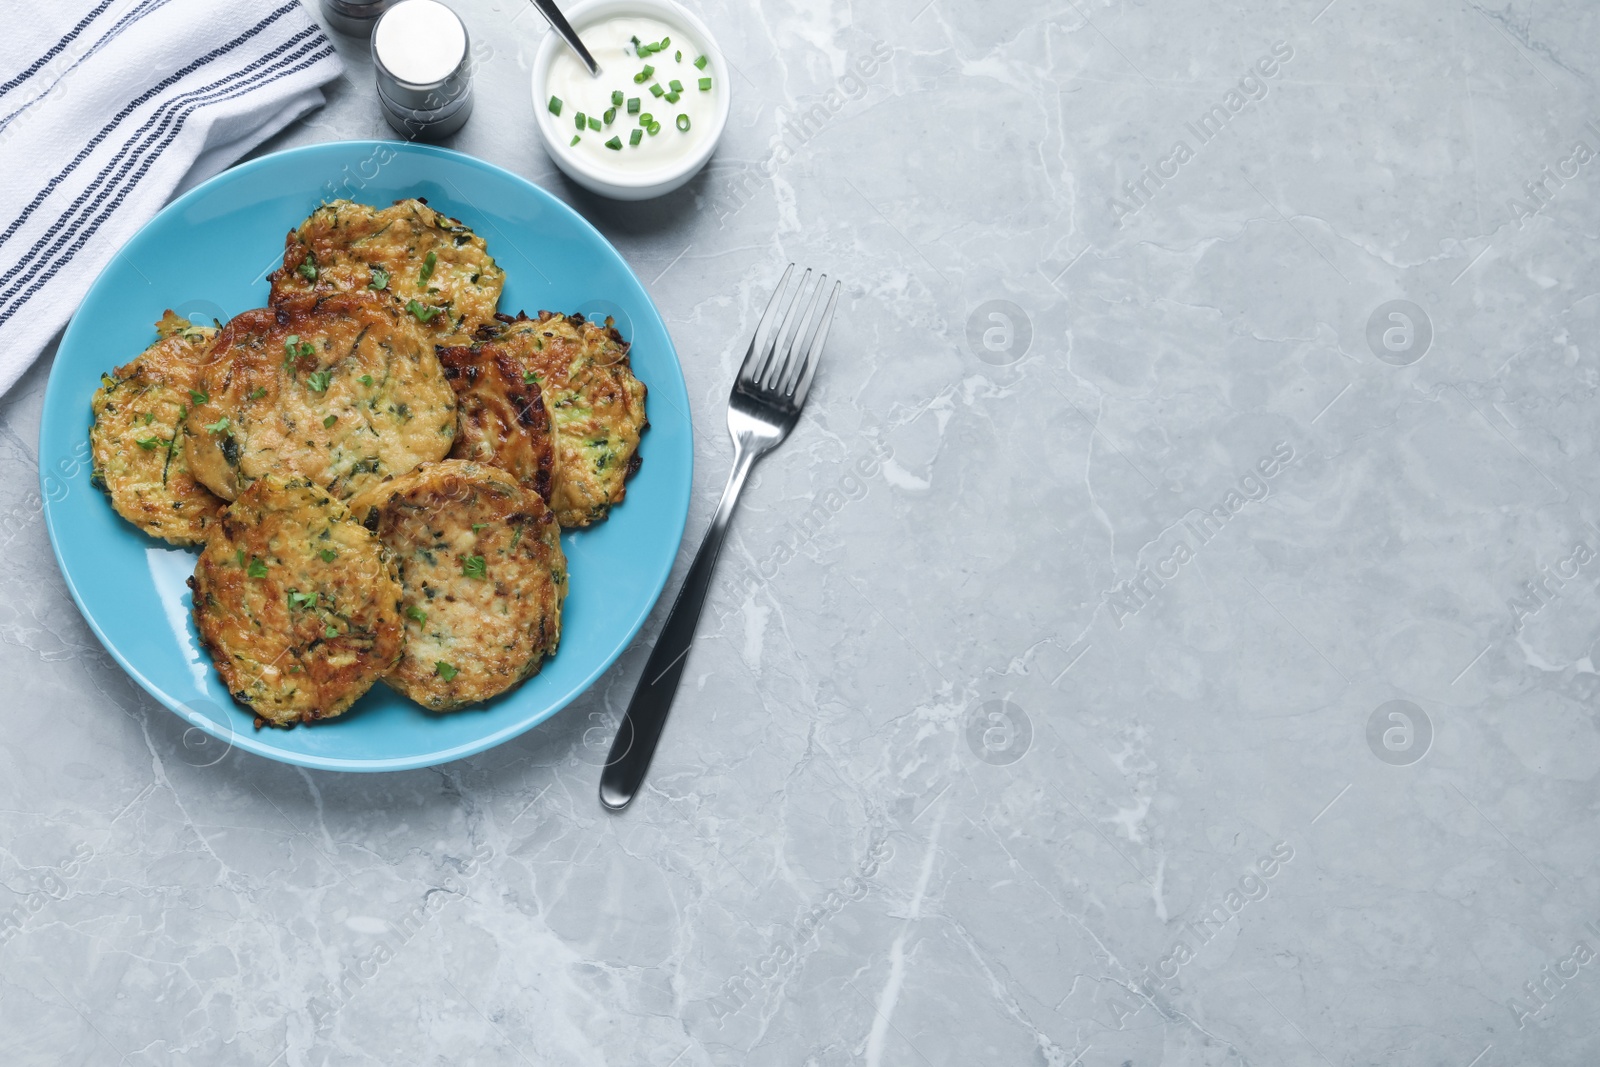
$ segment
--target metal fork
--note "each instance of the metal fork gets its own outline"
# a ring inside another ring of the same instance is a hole
[[[642,783],[660,737],[684,669],[723,540],[745,480],[755,460],[779,445],[796,425],[807,396],[828,332],[841,285],[836,281],[828,291],[826,274],[807,290],[812,271],[806,270],[785,299],[794,266],[791,262],[763,314],[731,391],[727,419],[734,447],[733,465],[721,500],[620,725],[601,776],[600,797],[605,807],[617,812],[628,806]]]

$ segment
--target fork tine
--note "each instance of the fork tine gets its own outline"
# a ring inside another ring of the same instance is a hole
[[[737,375],[738,379],[753,383],[755,379],[752,373],[758,363],[763,361],[767,349],[763,341],[763,336],[767,331],[780,305],[780,299],[794,268],[794,263],[790,262],[775,289],[753,335],[749,348]],[[758,352],[762,354],[762,358],[758,358]]]
[[[774,391],[783,396],[790,394],[803,371],[807,354],[811,346],[820,317],[816,314],[822,305],[828,279],[826,274],[821,274],[813,290],[805,297],[805,309],[798,319],[793,336],[789,338],[789,346],[785,354],[783,365],[773,384]]]
[[[792,344],[792,330],[798,313],[802,308],[807,284],[813,272],[808,267],[802,274],[790,300],[766,357],[761,364],[755,378],[756,387],[765,390],[772,390],[788,356],[789,349]]]
[[[826,304],[818,320],[806,359],[805,366],[793,393],[792,402],[796,408],[803,407],[828,334],[836,303],[842,284],[836,281],[830,293]]]

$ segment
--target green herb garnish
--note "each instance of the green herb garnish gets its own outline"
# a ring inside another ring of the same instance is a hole
[[[389,272],[382,268],[378,267],[371,267],[371,281],[368,288],[379,291],[386,289],[389,284]]]
[[[614,90],[611,95],[611,102],[613,106],[622,106],[624,102],[624,93],[620,90]]]
[[[426,618],[426,612],[414,605],[406,608],[405,613],[407,616],[420,624],[425,622]]]
[[[559,116],[562,110],[563,102],[559,97],[552,95],[548,104],[548,110],[554,115]]]
[[[193,390],[189,390],[189,396],[192,402],[196,407],[207,403],[209,399],[208,395],[203,392]]]
[[[640,111],[641,101],[639,97],[631,97],[627,99],[626,106],[627,113],[632,114],[636,114]]]
[[[691,127],[690,117],[686,114],[679,114],[676,118],[676,125],[679,130],[686,133]]]
[[[641,142],[643,133],[642,129],[635,129],[630,132],[629,145],[636,146]]]
[[[265,578],[267,575],[267,569],[264,563],[258,559],[252,559],[247,568],[247,575],[252,578]]]
[[[425,324],[442,312],[442,308],[428,308],[413,299],[406,304],[406,310],[410,313],[419,321]]]
[[[154,450],[160,442],[158,438],[152,437],[137,439],[136,444],[141,448],[145,450]]]
[[[622,147],[622,142],[619,136],[614,136],[605,142],[605,146],[609,149],[616,151],[620,151]]]
[[[708,63],[708,57],[702,53],[694,62],[694,65],[699,69],[704,70]]]
[[[698,86],[701,91],[709,91],[712,86],[712,79],[708,77],[703,77],[698,80]]]
[[[225,416],[214,423],[206,425],[203,428],[208,432],[214,434],[224,432],[229,428],[230,422],[229,418]]]
[[[309,254],[306,257],[296,269],[298,273],[309,281],[315,281],[318,276],[318,270],[313,256]]]
[[[337,552],[332,549],[324,549],[319,552],[320,558],[325,562],[333,562],[337,557]]]
[[[371,374],[365,374],[356,379],[365,386],[370,386],[374,383]]]
[[[581,131],[586,128],[587,117],[581,110],[575,113],[574,121],[575,123],[575,128]]]
[[[330,414],[323,421],[324,428],[330,428],[337,422],[337,416]]]
[[[432,275],[436,264],[436,253],[430,250],[425,257],[422,267],[419,274],[419,286],[425,285]]]
[[[459,673],[457,669],[450,664],[444,661],[436,661],[436,672],[445,682],[449,682]]]
[[[462,572],[464,576],[476,579],[482,579],[486,577],[486,562],[484,556],[468,556],[462,562]]]
[[[331,371],[324,370],[309,374],[306,383],[309,388],[318,393],[325,392],[331,380]]]
[[[316,606],[319,594],[315,592],[309,593],[301,593],[295,590],[289,590],[287,594],[288,605],[292,609],[308,609]]]

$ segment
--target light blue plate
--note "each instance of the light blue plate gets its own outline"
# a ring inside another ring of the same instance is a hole
[[[194,726],[217,739],[216,759],[231,746],[304,767],[360,771],[413,769],[467,756],[513,738],[552,715],[591,685],[632,640],[664,587],[684,530],[692,478],[692,435],[685,384],[668,331],[641,284],[614,248],[574,211],[521,177],[456,152],[397,142],[342,142],[288,150],[228,170],[174,201],[138,233],[97,279],[63,337],[48,383],[41,426],[40,469],[46,523],[61,570],[80,609],[109,652],[143,688]],[[197,554],[148,537],[115,515],[105,495],[90,484],[87,436],[91,398],[101,373],[128,360],[154,340],[153,322],[169,307],[200,322],[264,305],[267,273],[280,262],[285,234],[323,200],[344,197],[379,206],[414,195],[475,229],[507,273],[501,311],[548,309],[612,317],[631,346],[633,370],[647,386],[650,424],[641,444],[642,467],[630,481],[626,501],[597,527],[562,534],[571,577],[559,653],[522,687],[486,706],[446,715],[430,714],[379,684],[342,718],[312,727],[254,730],[250,713],[235,705],[197,642],[186,584]]]

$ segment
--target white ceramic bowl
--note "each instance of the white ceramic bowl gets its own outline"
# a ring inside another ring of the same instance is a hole
[[[702,21],[674,0],[585,0],[564,8],[565,15],[581,36],[586,26],[615,15],[654,18],[673,26],[680,26],[701,45],[711,64],[709,69],[721,72],[721,87],[709,134],[695,152],[660,168],[631,173],[625,169],[600,166],[575,153],[566,151],[572,131],[570,122],[549,113],[547,81],[553,57],[568,46],[554,30],[547,30],[534,59],[532,75],[532,99],[537,128],[548,155],[569,178],[598,194],[618,200],[643,200],[663,195],[681,187],[702,168],[714,152],[727,123],[731,103],[732,79],[717,42]]]

